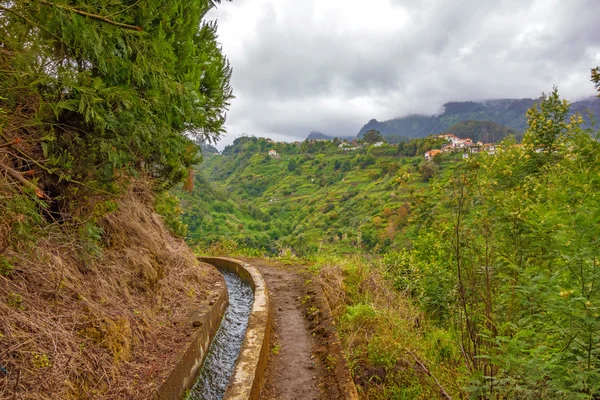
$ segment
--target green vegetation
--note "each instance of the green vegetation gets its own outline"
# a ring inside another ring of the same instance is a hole
[[[461,121],[445,130],[444,133],[453,134],[460,138],[471,138],[474,143],[480,142],[487,143],[497,143],[509,136],[514,136],[519,141],[522,139],[522,134],[516,130],[507,127],[490,121],[483,121],[468,120],[464,121]]]
[[[528,113],[529,127],[522,147],[506,144],[498,155],[474,158],[456,168],[447,179],[437,181],[425,192],[415,198],[420,229],[407,256],[410,269],[402,282],[416,276],[414,297],[433,319],[452,326],[461,336],[460,344],[472,381],[467,390],[475,397],[492,398],[596,398],[600,393],[600,367],[598,352],[600,344],[598,311],[600,275],[597,267],[600,257],[598,242],[600,235],[598,191],[600,187],[600,146],[593,131],[581,129],[582,118],[577,115],[568,120],[569,105],[554,91]]]
[[[372,144],[379,142],[383,142],[385,141],[383,136],[379,131],[375,130],[370,130],[365,133],[363,140],[367,143]]]
[[[208,158],[197,174],[201,184],[222,196],[218,203],[207,199],[204,211],[190,209],[189,204],[198,204],[193,196],[185,197],[184,218],[189,225],[195,223],[203,230],[190,229],[190,242],[219,251],[276,254],[285,260],[300,256],[326,287],[355,379],[363,396],[370,398],[434,398],[442,389],[456,398],[499,399],[592,399],[600,397],[600,317],[597,310],[600,303],[600,198],[600,146],[596,132],[553,91],[527,112],[528,128],[520,145],[511,135],[498,145],[494,155],[483,152],[463,160],[460,153],[442,155],[432,163],[426,163],[421,154],[443,144],[434,137],[375,147],[362,142],[351,144],[306,141],[299,145],[272,142],[261,138],[239,138],[221,154]],[[473,123],[463,123],[461,129],[471,129]],[[600,74],[597,69],[593,75],[598,85]],[[272,148],[281,158],[267,155]]]
[[[222,155],[207,156],[205,161],[196,171],[194,189],[191,194],[179,193],[183,200],[183,220],[188,226],[189,243],[207,245],[226,239],[235,241],[240,245],[264,250],[267,254],[276,254],[287,249],[298,255],[309,256],[324,248],[337,253],[353,253],[358,248],[366,251],[383,252],[391,248],[401,248],[406,245],[406,236],[398,233],[406,231],[411,211],[410,189],[426,185],[425,180],[431,178],[431,172],[422,166],[427,164],[422,156],[425,151],[441,146],[444,141],[436,138],[419,139],[393,146],[386,144],[376,147],[361,142],[356,150],[350,150],[351,144],[341,148],[332,141],[305,141],[299,145],[273,142],[263,138],[241,137],[224,150]],[[441,163],[446,164],[458,155],[447,156]],[[267,153],[274,149],[281,158],[272,157]],[[411,182],[411,188],[403,188],[403,182]]]
[[[216,140],[222,131],[225,110],[232,95],[229,81],[231,70],[216,42],[216,24],[201,22],[214,2],[207,0],[192,2],[153,1],[135,5],[127,1],[69,2],[31,1],[15,0],[0,7],[2,26],[0,30],[0,150],[3,156],[0,169],[16,186],[0,183],[0,231],[6,237],[27,239],[26,234],[45,222],[86,221],[97,216],[88,203],[91,198],[118,193],[130,178],[141,175],[151,176],[157,189],[169,188],[187,176],[189,168],[200,160],[197,147],[183,132],[197,139]],[[16,224],[12,215],[24,216]]]
[[[355,379],[361,398],[378,399],[431,399],[440,398],[440,385],[453,398],[460,398],[463,393],[464,378],[467,374],[452,332],[430,323],[403,291],[394,289],[386,273],[391,265],[389,260],[375,259],[366,255],[353,255],[338,257],[326,254],[318,257],[312,269],[317,272],[337,321],[337,327],[342,341],[346,349],[346,356],[351,372]]]

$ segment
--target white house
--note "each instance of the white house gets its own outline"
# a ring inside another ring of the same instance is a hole
[[[269,155],[274,158],[280,158],[280,155],[275,151],[277,150],[272,149],[270,150],[269,151]]]

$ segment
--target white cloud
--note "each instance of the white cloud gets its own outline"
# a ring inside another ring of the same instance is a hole
[[[589,81],[589,69],[598,64],[600,57],[596,16],[600,14],[600,2],[596,0],[496,0],[372,0],[368,2],[351,0],[235,0],[231,3],[223,3],[209,14],[209,18],[218,19],[220,40],[233,68],[233,85],[236,98],[232,103],[227,122],[228,135],[219,146],[229,143],[240,133],[292,140],[303,139],[313,129],[336,135],[354,135],[371,117],[382,120],[413,113],[436,113],[445,102],[497,98],[535,97],[557,85],[563,96],[574,100],[595,93]]]

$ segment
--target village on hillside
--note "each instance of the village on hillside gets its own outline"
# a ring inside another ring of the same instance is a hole
[[[434,158],[438,154],[461,152],[463,153],[462,158],[468,158],[472,154],[476,154],[482,152],[492,155],[496,154],[497,149],[497,145],[493,143],[484,143],[480,141],[475,143],[471,138],[460,138],[453,134],[440,134],[431,136],[436,138],[443,139],[448,143],[443,144],[440,149],[433,149],[426,152],[423,155],[426,161],[432,162]],[[338,148],[345,152],[358,150],[365,147],[365,143],[356,137],[351,142],[345,139],[339,141]],[[304,142],[298,141],[291,143],[297,146],[299,146],[306,142],[312,144],[318,142],[328,142],[333,140],[329,139],[317,138],[319,139],[308,139]],[[275,149],[269,149],[268,154],[274,158],[278,159],[282,157]],[[371,147],[379,147],[385,145],[385,142],[382,141],[370,144]],[[271,139],[267,139],[267,143],[276,143]]]
[[[446,140],[450,143],[442,145],[441,149],[434,149],[424,153],[424,158],[428,161],[432,161],[436,155],[443,153],[448,153],[463,150],[463,158],[468,158],[470,154],[474,154],[482,152],[482,151],[492,155],[496,153],[496,144],[478,142],[474,144],[471,138],[460,138],[452,134],[442,134],[435,136]]]

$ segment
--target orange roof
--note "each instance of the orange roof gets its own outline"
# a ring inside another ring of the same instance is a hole
[[[438,154],[442,153],[441,150],[437,149],[433,149],[425,153],[425,156],[434,156]]]

